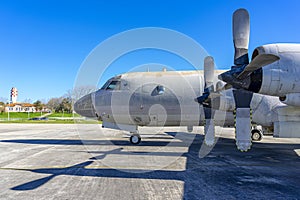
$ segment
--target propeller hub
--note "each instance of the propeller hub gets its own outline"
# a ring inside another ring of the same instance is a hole
[[[249,89],[249,87],[251,83],[251,78],[249,76],[244,79],[241,80],[237,78],[238,74],[240,74],[243,70],[245,66],[241,67],[233,68],[232,69],[223,73],[218,76],[219,79],[231,85],[235,88],[240,89]]]

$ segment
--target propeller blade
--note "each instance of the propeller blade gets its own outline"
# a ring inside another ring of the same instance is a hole
[[[275,62],[279,60],[281,58],[276,55],[270,54],[259,54],[252,60],[250,64],[246,66],[244,70],[236,77],[239,79],[243,79],[250,75],[252,72],[258,69]]]
[[[234,64],[238,66],[242,65],[249,64],[248,51],[249,40],[250,32],[250,19],[248,11],[244,9],[239,9],[234,12],[233,17],[233,40],[235,49]]]
[[[214,145],[216,141],[215,136],[215,129],[214,118],[216,110],[218,110],[220,107],[220,94],[217,94],[212,92],[210,95],[209,99],[208,97],[208,102],[207,104],[203,104],[205,119],[205,125],[204,130],[205,136],[204,141],[206,145],[210,147]]]
[[[214,75],[214,61],[213,57],[209,56],[207,56],[206,58],[205,56],[204,63],[204,73],[205,87],[207,88],[213,85]]]
[[[210,95],[209,99],[208,97],[208,102],[207,104],[203,104],[205,119],[205,125],[204,130],[205,136],[204,141],[206,145],[210,147],[214,145],[216,141],[215,136],[215,126],[214,122],[215,110],[219,110],[220,106],[220,94],[217,94],[212,92]]]
[[[204,141],[207,146],[213,146],[216,140],[215,139],[215,130],[214,119],[214,115],[215,111],[211,108],[207,107],[204,107],[205,121],[204,131],[205,135]]]
[[[235,121],[236,142],[237,148],[242,151],[248,151],[251,147],[251,110],[250,106],[253,95],[253,93],[251,92],[246,91],[242,90],[233,90],[233,93],[236,106]]]
[[[203,105],[209,103],[206,101],[210,101],[208,99],[211,92],[214,91],[214,86],[213,82],[214,78],[214,61],[213,57],[210,56],[206,56],[204,60],[204,78],[205,86],[204,91],[201,96],[198,97],[194,100],[197,102]]]
[[[216,103],[214,102],[220,102],[215,99],[216,98],[220,96],[214,94],[214,61],[213,57],[209,56],[204,59],[204,73],[205,87],[204,92],[201,96],[197,98],[198,103],[202,104],[203,106],[205,118],[205,125],[204,130],[205,136],[204,141],[206,145],[210,147],[214,145],[216,140],[215,139],[214,115],[215,111],[214,111],[213,107]]]

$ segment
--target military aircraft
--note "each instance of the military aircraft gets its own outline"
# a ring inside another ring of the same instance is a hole
[[[213,145],[215,141],[214,125],[225,126],[235,126],[234,113],[235,106],[232,89],[226,90],[223,82],[217,79],[217,75],[224,71],[215,71],[212,57],[206,57],[204,64],[204,71],[171,71],[149,72],[135,72],[119,75],[110,79],[104,84],[102,88],[79,99],[74,105],[74,110],[79,114],[86,117],[102,119],[102,127],[123,130],[130,132],[130,142],[137,145],[141,140],[138,130],[138,126],[187,126],[188,131],[192,131],[194,126],[201,126],[205,125],[205,141],[207,145]],[[253,112],[252,119],[255,124],[263,125],[264,129],[272,128],[273,123],[276,119],[276,115],[275,108],[281,104],[278,98],[255,94],[252,100],[251,105]],[[213,107],[203,106],[204,102],[199,103],[200,99],[205,96],[204,91],[205,85],[213,85],[218,92],[209,96],[215,95],[218,100],[217,110]],[[255,125],[252,126],[252,140],[260,140],[262,136],[261,130],[257,129]],[[239,138],[238,148],[242,150],[248,150],[243,145],[243,138]],[[209,115],[209,113],[214,113],[214,115]]]
[[[251,148],[251,140],[260,140],[263,132],[255,125],[260,124],[264,130],[274,130],[274,128],[282,127],[279,110],[286,107],[284,103],[291,102],[293,106],[297,101],[297,94],[300,90],[299,83],[291,83],[299,79],[296,75],[289,81],[284,79],[288,72],[282,69],[298,71],[294,68],[297,66],[297,52],[300,46],[282,44],[262,46],[256,49],[253,54],[251,63],[249,63],[248,54],[249,32],[249,13],[244,9],[239,9],[233,15],[233,34],[235,50],[234,66],[228,71],[219,71],[214,69],[214,61],[211,56],[204,59],[204,71],[176,71],[144,72],[125,73],[109,79],[99,90],[83,97],[74,104],[74,111],[83,116],[97,118],[103,121],[102,126],[106,128],[120,129],[130,132],[130,143],[139,144],[141,140],[138,130],[138,126],[187,126],[189,131],[193,131],[193,126],[205,125],[205,143],[210,146],[215,143],[215,133],[214,126],[236,126],[236,140],[237,148],[244,152]],[[258,92],[263,94],[280,95],[280,100],[276,97],[258,94]],[[289,60],[291,65],[286,65]]]

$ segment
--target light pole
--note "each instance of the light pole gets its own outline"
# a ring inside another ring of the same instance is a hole
[[[10,100],[8,103],[8,122],[10,119]]]

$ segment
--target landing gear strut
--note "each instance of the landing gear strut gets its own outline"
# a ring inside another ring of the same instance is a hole
[[[141,142],[141,138],[139,134],[137,133],[132,133],[131,131],[130,142],[131,144],[135,144],[136,145],[140,143]]]

